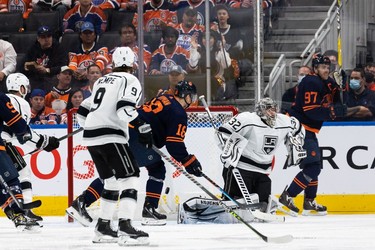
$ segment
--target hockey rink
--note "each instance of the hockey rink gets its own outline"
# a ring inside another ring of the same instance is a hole
[[[150,236],[150,245],[133,247],[130,249],[168,249],[172,250],[179,249],[250,249],[254,249],[317,250],[328,250],[359,249],[368,250],[375,249],[375,215],[329,215],[325,217],[307,217],[299,216],[298,218],[288,217],[285,223],[250,223],[260,232],[269,236],[279,236],[285,234],[290,234],[295,238],[292,242],[284,244],[270,244],[263,241],[243,224],[214,224],[186,225],[178,224],[174,221],[168,221],[167,226],[155,227],[143,227],[137,220],[135,224],[138,228],[148,232]],[[18,233],[12,223],[2,216],[0,222],[0,245],[2,250],[21,249],[25,250],[36,249],[60,250],[71,249],[80,249],[84,250],[97,249],[107,250],[125,248],[114,244],[96,244],[90,243],[94,233],[94,223],[86,229],[77,223],[67,223],[66,217],[44,217],[44,227],[37,233]]]

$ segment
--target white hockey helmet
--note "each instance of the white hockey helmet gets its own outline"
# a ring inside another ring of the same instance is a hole
[[[29,80],[24,74],[20,73],[12,73],[7,77],[6,84],[8,91],[15,91],[20,93],[23,98],[30,92],[30,85]],[[24,92],[21,91],[21,87],[24,86]]]
[[[127,47],[117,47],[112,55],[112,60],[113,66],[114,68],[121,67],[125,67],[125,66],[129,67],[133,67],[133,66],[135,59],[135,55],[131,48]]]
[[[278,105],[275,101],[268,97],[261,99],[256,103],[255,107],[255,111],[258,116],[271,127],[275,126],[278,109]]]

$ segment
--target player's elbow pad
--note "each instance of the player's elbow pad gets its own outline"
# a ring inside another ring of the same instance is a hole
[[[77,116],[78,122],[81,127],[84,127],[86,118],[89,113],[89,108],[86,106],[81,105],[78,110],[77,112]]]
[[[120,120],[125,122],[129,122],[135,119],[138,115],[135,105],[135,103],[124,100],[122,100],[117,103],[117,114]]]

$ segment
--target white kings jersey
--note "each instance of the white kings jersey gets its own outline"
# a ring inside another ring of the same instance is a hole
[[[276,150],[281,143],[285,143],[285,139],[290,131],[294,136],[304,130],[297,119],[283,114],[277,114],[276,122],[274,127],[271,127],[264,123],[256,113],[244,112],[232,118],[226,123],[221,126],[219,129],[225,140],[231,133],[235,132],[244,137],[247,141],[247,143],[238,162],[237,167],[244,170],[268,174],[271,172],[271,168],[272,160]]]
[[[7,93],[6,95],[10,98],[11,102],[15,109],[19,112],[21,116],[26,122],[28,124],[30,123],[31,115],[31,110],[30,105],[26,100],[19,96],[12,94]],[[1,136],[4,140],[9,142],[12,141],[13,137],[13,133],[8,129],[7,128],[6,124],[4,122],[4,129]]]
[[[82,145],[89,146],[102,145],[110,143],[116,143],[127,144],[129,137],[128,124],[139,115],[136,110],[136,106],[140,100],[142,93],[140,82],[134,75],[123,72],[115,72],[106,75],[98,79],[94,84],[92,95],[83,101],[78,111],[78,118],[80,125],[84,127],[83,137],[83,141]]]

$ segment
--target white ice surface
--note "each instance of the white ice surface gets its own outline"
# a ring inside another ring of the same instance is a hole
[[[268,236],[278,236],[290,233],[294,238],[292,242],[284,244],[270,244],[263,241],[243,224],[228,224],[182,225],[170,220],[166,226],[156,227],[147,227],[141,226],[139,221],[135,221],[135,226],[149,233],[150,237],[150,246],[143,246],[131,247],[131,249],[216,249],[253,249],[251,250],[261,249],[310,250],[326,250],[364,249],[368,250],[375,249],[375,215],[329,215],[325,217],[301,217],[296,218],[288,217],[285,223],[251,223],[252,226],[262,233]],[[77,223],[67,223],[67,219],[63,217],[44,217],[44,226],[39,233],[23,233],[17,232],[14,226],[8,219],[0,217],[0,250],[21,249],[46,249],[50,250],[75,249],[100,249],[105,250],[125,248],[114,244],[91,244],[95,223],[86,229]]]

